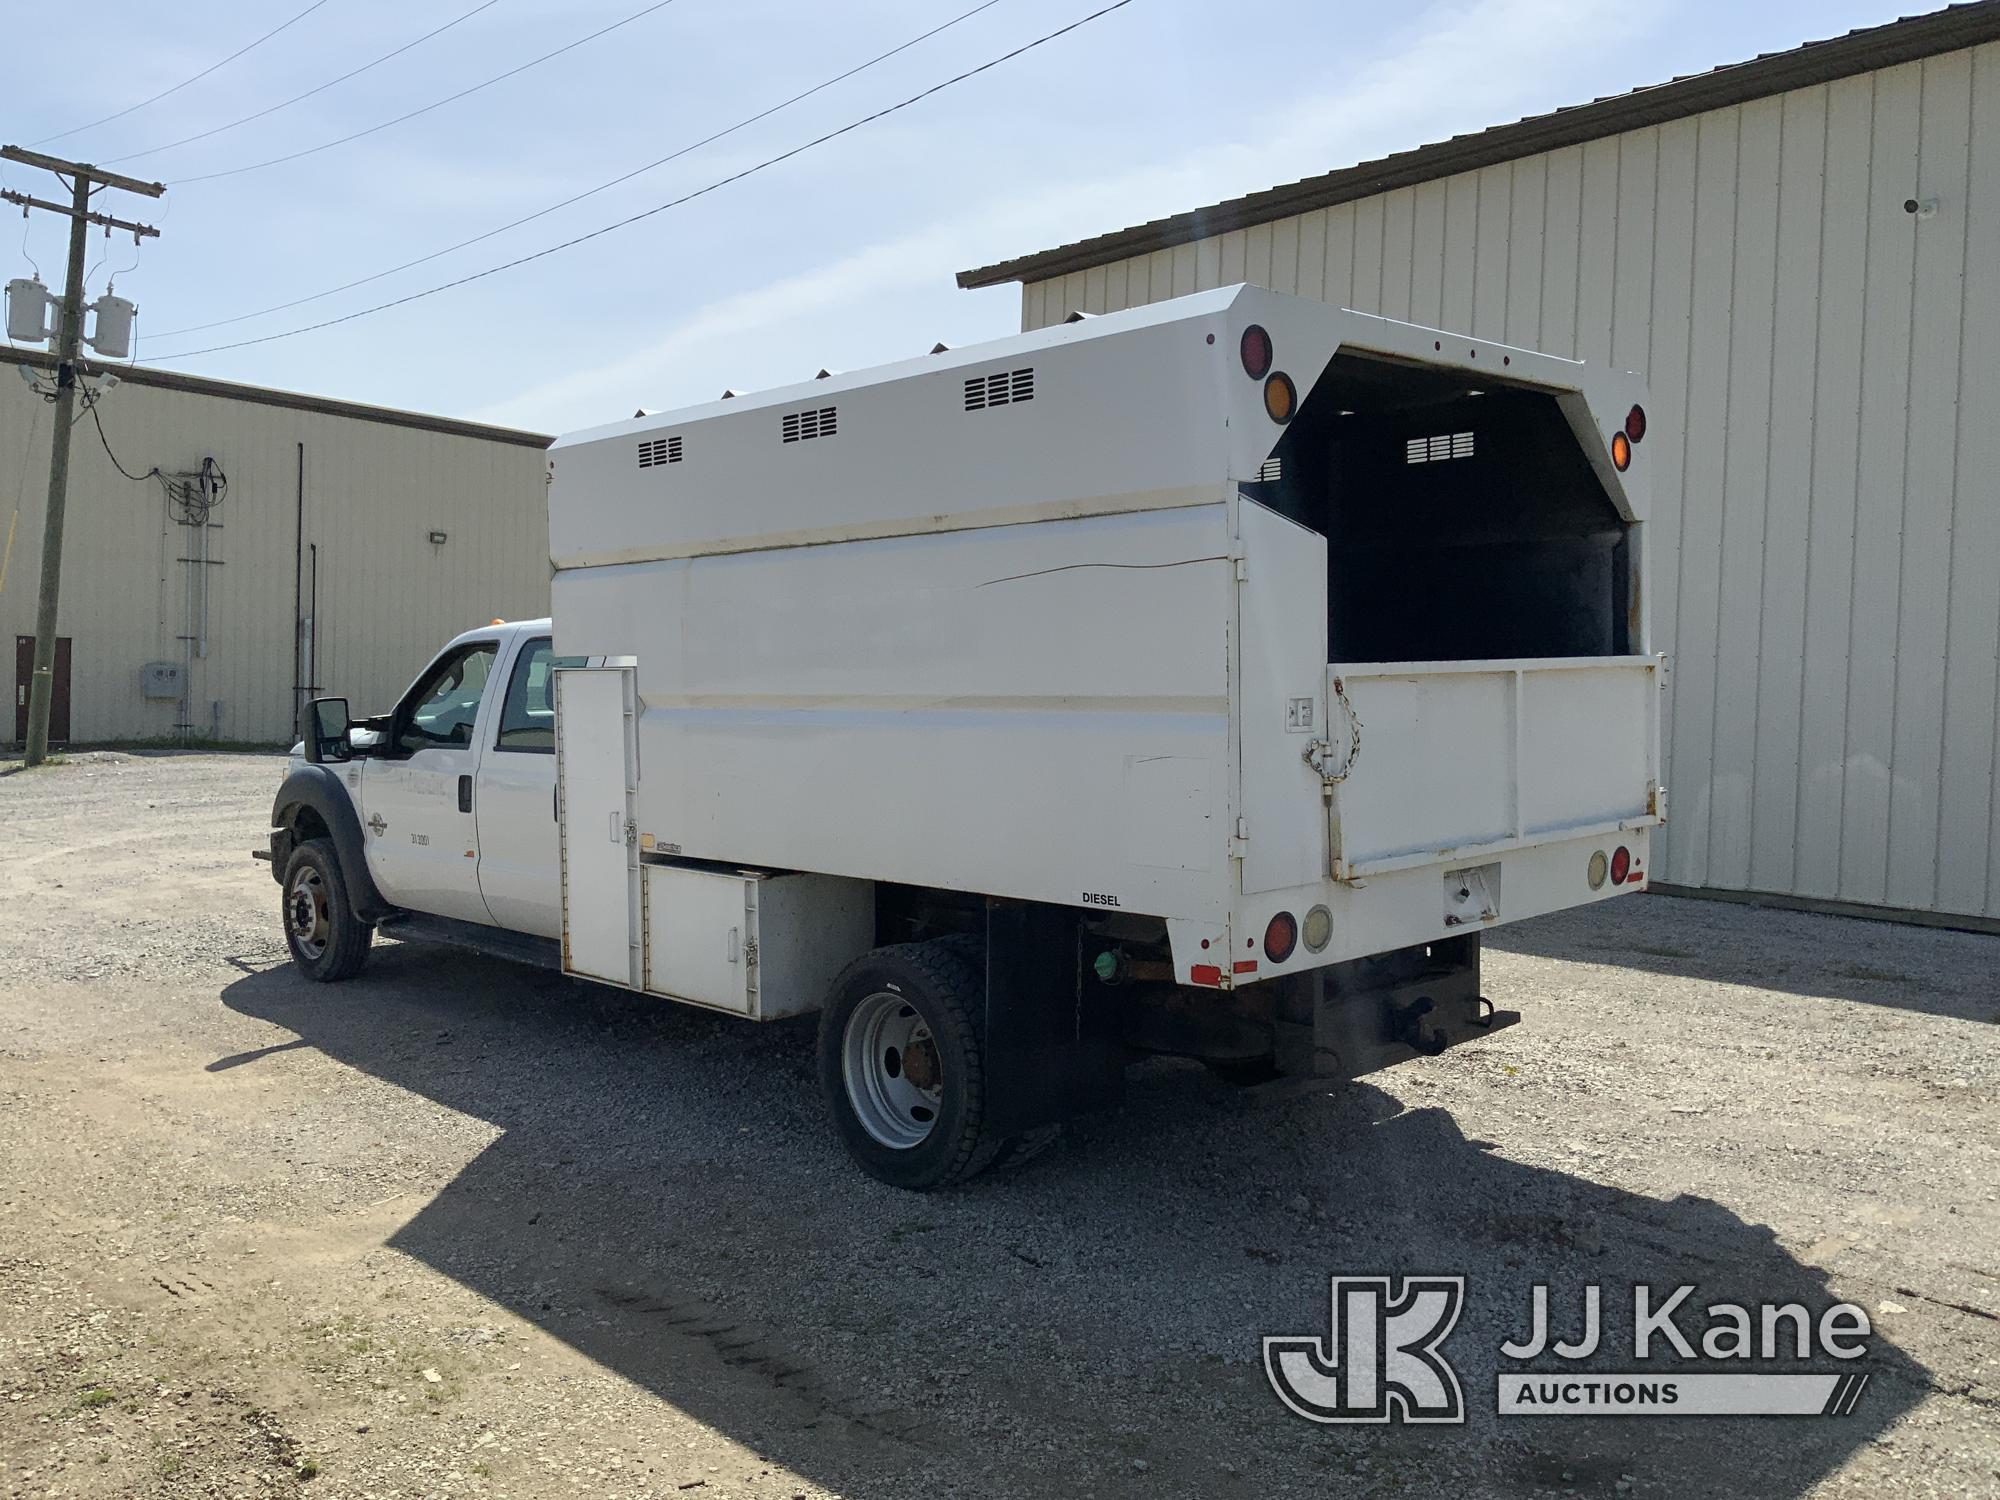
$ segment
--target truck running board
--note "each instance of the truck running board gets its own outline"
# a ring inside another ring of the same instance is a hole
[[[462,948],[490,957],[561,971],[560,944],[554,940],[429,914],[403,913],[378,925],[379,934],[402,941],[427,942]]]

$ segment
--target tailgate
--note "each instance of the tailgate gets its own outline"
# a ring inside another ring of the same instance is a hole
[[[1336,755],[1352,746],[1346,776],[1335,783],[1327,804],[1333,876],[1342,881],[1564,839],[1650,826],[1663,820],[1664,797],[1659,784],[1660,659],[1635,656],[1333,665],[1328,668],[1327,699]]]

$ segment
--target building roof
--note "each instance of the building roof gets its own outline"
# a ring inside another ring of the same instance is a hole
[[[1158,220],[958,273],[959,287],[978,288],[1013,281],[1039,281],[1184,243],[1603,137],[2000,39],[2000,0],[1975,0],[1791,49],[1463,135]]]
[[[485,424],[219,380],[140,366],[91,360],[91,368],[107,370],[124,383],[162,388],[241,402],[352,418],[358,420],[546,450],[555,439],[548,435]],[[54,369],[55,358],[42,350],[0,346],[0,360]]]

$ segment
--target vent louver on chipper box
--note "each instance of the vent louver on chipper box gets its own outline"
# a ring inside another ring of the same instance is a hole
[[[638,465],[641,469],[683,461],[683,441],[681,435],[671,435],[666,437],[644,440],[638,445]]]
[[[964,383],[964,407],[967,412],[1033,400],[1035,370],[1030,367],[967,378]]]
[[[836,435],[837,431],[837,408],[830,406],[785,414],[781,420],[782,442],[789,443]]]

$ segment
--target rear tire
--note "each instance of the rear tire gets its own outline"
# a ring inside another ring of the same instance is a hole
[[[988,1165],[1006,1142],[991,1138],[984,1125],[985,1074],[975,1013],[984,983],[961,941],[945,939],[880,948],[855,961],[837,980],[821,1018],[818,1047],[819,1077],[838,1132],[857,1165],[878,1181],[911,1191],[929,1191],[971,1178]]]
[[[373,929],[354,917],[338,856],[331,839],[315,838],[299,843],[288,860],[282,886],[282,912],[288,948],[295,966],[311,980],[326,983],[343,981],[359,973],[367,960]]]

